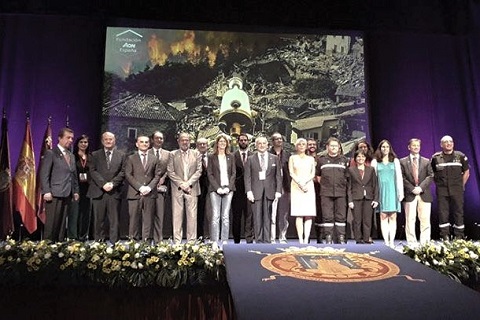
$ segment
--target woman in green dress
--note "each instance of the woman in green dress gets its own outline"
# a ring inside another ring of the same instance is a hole
[[[397,228],[397,212],[401,212],[401,207],[400,203],[404,196],[402,174],[399,160],[394,152],[390,142],[387,139],[380,142],[372,160],[371,165],[375,170],[378,178],[380,219],[381,231],[386,245],[394,248],[394,241]]]

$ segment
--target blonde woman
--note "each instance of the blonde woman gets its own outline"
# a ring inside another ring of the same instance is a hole
[[[296,217],[296,227],[299,240],[301,244],[309,242],[310,233],[313,219],[316,215],[315,192],[313,180],[315,176],[315,159],[312,157],[307,155],[306,152],[307,144],[306,139],[300,138],[295,143],[296,154],[289,158],[289,170],[291,178],[291,215]]]

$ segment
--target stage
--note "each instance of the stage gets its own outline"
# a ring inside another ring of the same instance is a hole
[[[227,278],[238,319],[410,319],[475,319],[480,313],[480,294],[473,290],[427,267],[400,253],[402,245],[397,243],[396,251],[379,242],[372,245],[357,245],[351,241],[346,245],[302,245],[295,241],[291,241],[287,244],[236,245],[232,244],[223,245]]]

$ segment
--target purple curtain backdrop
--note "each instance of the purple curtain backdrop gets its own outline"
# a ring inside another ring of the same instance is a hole
[[[466,193],[466,219],[469,224],[480,221],[479,173],[480,157],[480,137],[479,133],[480,113],[480,28],[476,27],[472,33],[468,35],[365,31],[365,45],[366,71],[373,143],[374,147],[381,139],[389,139],[398,155],[402,157],[407,154],[407,141],[414,136],[422,139],[422,155],[429,157],[439,149],[439,139],[447,133],[454,138],[457,149],[466,153],[470,161],[471,174]],[[64,125],[67,115],[76,134],[86,133],[91,137],[94,149],[99,145],[104,43],[106,20],[102,18],[51,16],[5,15],[0,17],[0,107],[5,108],[9,121],[12,166],[15,168],[23,137],[26,111],[30,112],[37,164],[43,134],[48,116],[53,115],[52,126],[54,134]],[[479,26],[480,10],[478,4],[474,16],[479,18],[475,25]]]
[[[0,108],[5,108],[9,122],[9,128],[12,166],[15,167],[20,150],[24,133],[26,112],[30,113],[33,139],[37,164],[43,136],[47,123],[48,116],[52,115],[52,129],[54,143],[59,129],[65,126],[68,117],[70,126],[77,135],[84,133],[94,138],[93,142],[98,146],[97,139],[100,126],[101,95],[103,76],[103,54],[105,29],[102,21],[83,17],[62,17],[19,15],[0,16],[1,31],[0,36]]]
[[[454,138],[456,149],[465,153],[469,159],[471,176],[466,188],[465,203],[465,217],[470,233],[474,222],[480,222],[479,173],[480,149],[480,124],[479,85],[480,65],[477,61],[480,57],[478,35],[469,36],[377,33],[370,33],[366,40],[367,46],[367,75],[369,87],[369,101],[373,146],[383,139],[388,139],[392,142],[395,152],[401,157],[408,155],[407,144],[410,138],[417,137],[422,140],[422,154],[427,157],[440,150],[440,138],[448,134]]]

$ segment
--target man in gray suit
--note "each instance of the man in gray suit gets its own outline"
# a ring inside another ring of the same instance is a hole
[[[125,177],[129,184],[127,195],[129,211],[129,238],[137,240],[151,241],[153,235],[152,231],[153,219],[155,208],[155,203],[157,196],[157,187],[160,177],[160,167],[158,159],[154,156],[149,156],[148,151],[150,143],[149,137],[145,135],[138,135],[136,142],[137,152],[127,157],[125,165]]]
[[[55,241],[63,241],[65,237],[66,221],[67,213],[70,211],[72,196],[74,201],[78,201],[79,197],[79,185],[76,170],[74,155],[70,152],[70,148],[73,141],[74,134],[72,129],[67,128],[62,128],[58,135],[58,145],[51,150],[47,150],[42,160],[41,173],[40,173],[42,193],[45,201],[46,220],[44,231],[44,239]]]
[[[200,195],[200,189],[199,180],[202,170],[202,164],[200,155],[198,151],[189,149],[190,145],[190,137],[188,133],[180,133],[178,140],[179,149],[171,152],[167,167],[167,172],[171,181],[172,191],[172,207],[173,233],[175,243],[180,243],[183,236],[183,210],[185,209],[187,220],[187,240],[193,240],[197,238],[197,207],[198,195]]]
[[[167,166],[170,152],[162,148],[164,141],[164,137],[163,133],[159,131],[155,131],[152,136],[152,147],[149,151],[149,156],[157,158],[159,162],[160,172],[160,178],[157,187],[156,209],[154,213],[153,222],[153,238],[156,244],[157,243],[163,240],[163,230],[165,207],[165,201],[167,193],[168,188],[167,183]]]
[[[406,239],[409,245],[417,246],[417,240],[415,226],[417,215],[420,222],[420,243],[424,244],[431,240],[431,223],[430,221],[432,196],[430,186],[433,180],[433,170],[429,159],[420,156],[421,143],[420,139],[414,139],[409,140],[408,148],[410,152],[409,156],[402,158],[400,161],[402,172],[405,198],[404,199],[404,205],[406,220],[405,230],[406,234]]]
[[[255,139],[256,152],[248,158],[247,162],[244,168],[245,190],[247,195],[247,199],[252,203],[252,210],[253,214],[255,238],[257,243],[271,243],[271,230],[272,204],[274,200],[281,197],[282,185],[282,180],[280,164],[277,156],[267,152],[268,144],[266,137],[259,137]]]
[[[105,227],[108,218],[109,230],[109,241],[115,244],[119,239],[119,213],[122,195],[122,188],[125,175],[124,168],[126,157],[124,153],[115,148],[116,142],[115,135],[109,131],[102,134],[102,148],[93,152],[89,166],[90,175],[91,179],[87,193],[87,197],[92,198],[92,203],[94,220],[94,239],[98,241],[105,241]]]

